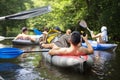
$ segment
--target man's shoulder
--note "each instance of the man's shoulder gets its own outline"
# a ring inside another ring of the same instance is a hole
[[[79,51],[85,51],[86,49],[86,48],[81,46],[79,49]]]
[[[18,34],[17,36],[22,36],[22,34]]]

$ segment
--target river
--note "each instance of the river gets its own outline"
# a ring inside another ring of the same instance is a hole
[[[116,50],[116,52],[100,51],[94,51],[93,57],[94,55],[95,57],[95,61],[94,65],[91,70],[85,73],[84,74],[74,70],[75,69],[66,68],[62,68],[56,67],[50,64],[45,62],[41,55],[41,52],[25,53],[18,57],[19,58],[11,59],[0,59],[0,76],[5,80],[119,80],[120,78],[119,73],[120,75],[120,49],[119,51],[120,46],[118,46]],[[24,46],[12,45],[11,40],[5,40],[0,42],[0,48],[5,47],[16,47],[22,50],[31,50],[35,51],[36,50],[40,50],[39,46],[38,45],[28,46]]]

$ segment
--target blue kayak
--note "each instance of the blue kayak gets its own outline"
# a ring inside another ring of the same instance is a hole
[[[106,44],[97,43],[96,41],[88,40],[89,42],[92,46],[94,50],[110,50],[115,51],[115,50],[117,46],[117,44],[110,44],[106,43]],[[83,48],[84,47],[87,47],[86,43],[82,43]]]

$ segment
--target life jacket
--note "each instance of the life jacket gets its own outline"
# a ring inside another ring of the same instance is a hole
[[[50,43],[51,43],[52,40],[60,34],[60,32],[56,30],[52,29],[54,30],[50,30],[48,33],[47,42]]]

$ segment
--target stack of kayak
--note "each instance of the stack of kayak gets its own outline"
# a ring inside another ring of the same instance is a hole
[[[104,44],[95,42],[97,41],[88,40],[89,42],[92,46],[94,50],[110,50],[115,51],[115,50],[117,46],[117,44],[110,44],[108,43]],[[87,47],[86,43],[82,43],[82,45],[83,47]]]
[[[30,40],[12,40],[13,45],[35,45],[39,44],[39,39],[43,36],[41,35],[31,35],[31,37],[37,39],[35,40],[37,41],[33,42]]]
[[[76,56],[60,56],[56,55],[52,56],[47,52],[43,52],[42,55],[46,62],[48,62],[56,66],[61,67],[74,67],[80,71],[80,72],[84,72],[85,70],[90,68],[93,64],[93,60],[91,55]]]

